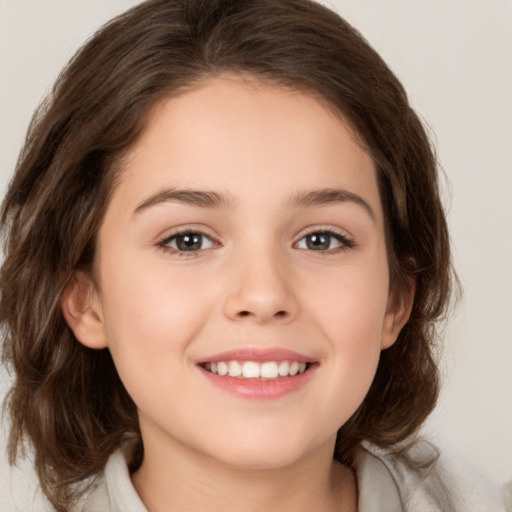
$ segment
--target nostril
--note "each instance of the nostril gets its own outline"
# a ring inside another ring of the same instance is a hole
[[[272,316],[279,318],[282,318],[286,316],[287,316],[287,312],[283,310],[281,310],[277,312]],[[247,317],[252,315],[253,314],[249,311],[245,310],[238,312],[238,316],[241,317]]]

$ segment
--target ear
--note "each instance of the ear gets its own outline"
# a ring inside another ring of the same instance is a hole
[[[75,273],[65,289],[61,299],[61,307],[65,320],[79,342],[92,349],[101,349],[107,347],[107,343],[105,333],[101,305],[94,282],[90,276],[84,272],[80,271]]]
[[[388,302],[386,314],[384,319],[381,343],[381,350],[387,349],[393,345],[397,339],[400,332],[409,319],[414,302],[416,281],[410,277],[409,282],[409,290],[405,296],[400,296],[395,292],[390,292]]]

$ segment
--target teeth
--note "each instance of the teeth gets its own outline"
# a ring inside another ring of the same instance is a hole
[[[266,362],[261,365],[261,376],[262,378],[271,379],[276,379],[278,376],[278,366],[276,362]]]
[[[260,365],[257,363],[249,361],[245,362],[244,361],[242,373],[244,378],[259,378],[261,374]]]
[[[294,361],[271,361],[260,363],[249,361],[241,362],[233,360],[234,361],[223,361],[206,363],[202,366],[212,373],[222,376],[227,376],[245,379],[260,379],[273,380],[282,377],[294,376],[304,373],[307,368],[307,364]]]
[[[288,361],[282,361],[279,365],[278,370],[279,376],[288,376],[289,374],[289,365]]]
[[[298,362],[294,362],[290,364],[289,373],[291,376],[295,376],[299,371],[299,366],[300,366]]]
[[[238,377],[243,374],[242,373],[242,366],[236,361],[230,361],[228,365],[229,369],[229,376],[234,377]]]
[[[224,376],[228,374],[228,364],[224,362],[218,362],[217,365],[217,372],[220,376]]]

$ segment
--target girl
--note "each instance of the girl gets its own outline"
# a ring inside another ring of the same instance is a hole
[[[435,449],[413,437],[435,404],[439,383],[434,355],[435,323],[446,311],[453,279],[446,223],[438,192],[436,165],[427,137],[402,88],[387,66],[351,26],[327,9],[307,0],[149,0],[108,24],[76,55],[57,83],[51,97],[35,119],[1,212],[5,243],[0,316],[5,333],[4,358],[16,373],[8,404],[12,422],[9,449],[13,464],[25,438],[33,445],[40,486],[57,511],[270,510],[364,511],[439,510],[503,510],[492,493],[465,486],[441,467]]]

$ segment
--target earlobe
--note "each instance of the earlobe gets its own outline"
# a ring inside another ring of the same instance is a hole
[[[400,332],[410,318],[411,313],[414,302],[415,292],[415,280],[409,279],[409,289],[406,296],[399,296],[395,293],[391,293],[389,298],[388,307],[384,321],[381,343],[381,350],[385,350],[393,345],[397,339]]]
[[[92,279],[84,272],[79,271],[75,273],[65,289],[61,299],[61,308],[66,322],[79,342],[92,349],[101,349],[107,347],[101,308],[100,302]]]

